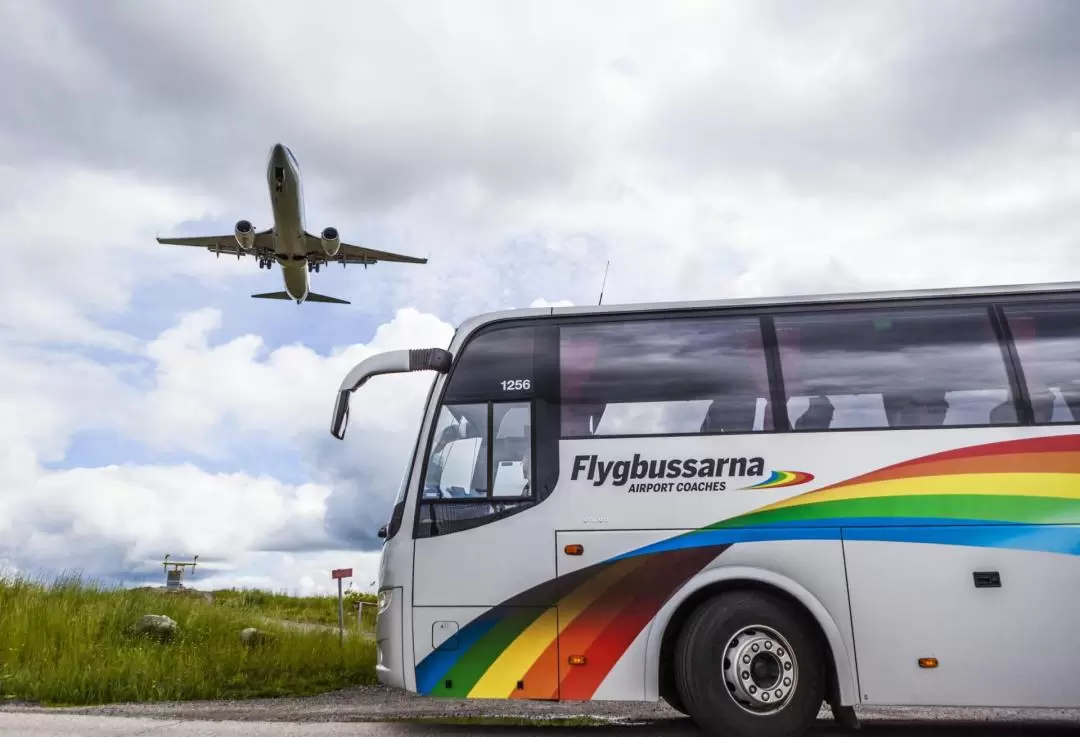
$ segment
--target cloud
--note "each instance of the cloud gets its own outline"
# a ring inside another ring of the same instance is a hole
[[[375,530],[385,522],[416,431],[431,375],[389,377],[357,393],[349,436],[344,444],[330,437],[327,429],[336,388],[351,366],[376,352],[419,345],[448,345],[453,328],[436,318],[406,307],[374,331],[369,342],[332,350],[324,356],[296,343],[268,351],[258,336],[246,334],[218,343],[212,337],[223,316],[210,308],[191,313],[145,346],[146,365],[133,366],[126,374],[86,359],[72,363],[68,355],[42,350],[10,354],[0,358],[0,375],[15,392],[0,395],[5,443],[0,498],[0,555],[22,569],[60,570],[75,561],[90,574],[137,580],[155,576],[156,558],[173,549],[234,561],[250,555],[292,551],[305,561],[309,552],[350,550],[353,558],[378,546]],[[224,461],[254,444],[263,454],[296,453],[306,463],[311,482],[292,485],[249,471],[211,473],[192,462],[43,469],[39,461],[62,459],[70,437],[85,430],[111,430],[139,440],[154,450]],[[265,571],[261,576],[284,575],[282,571]]]

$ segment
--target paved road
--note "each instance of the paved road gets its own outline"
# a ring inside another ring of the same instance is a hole
[[[495,726],[491,727],[367,722],[283,722],[183,720],[17,712],[0,712],[0,737],[252,737],[418,737],[432,735],[454,735],[458,737],[583,737],[691,737],[700,733],[686,720],[678,720],[606,727],[548,728]],[[811,734],[815,737],[854,735],[861,737],[1040,737],[1055,735],[1080,735],[1080,723],[1058,719],[1037,721],[909,721],[887,719],[866,721],[859,732],[849,732],[826,720],[821,720]]]

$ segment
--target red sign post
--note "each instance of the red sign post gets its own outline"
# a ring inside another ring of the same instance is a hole
[[[344,568],[342,569],[332,569],[331,574],[332,579],[336,579],[338,583],[338,595],[339,633],[339,642],[343,647],[344,625],[342,580],[353,576],[353,568]]]

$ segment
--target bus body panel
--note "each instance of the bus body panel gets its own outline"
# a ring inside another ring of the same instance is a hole
[[[1073,593],[1080,587],[1080,566],[1074,554],[1003,549],[977,540],[1015,541],[1036,546],[1065,538],[1080,543],[1080,527],[994,526],[939,528],[938,533],[953,544],[846,542],[853,614],[863,701],[877,705],[1044,707],[1072,708],[1080,704],[1080,632]],[[975,588],[973,573],[998,573],[1001,587]],[[940,661],[937,668],[920,669],[918,659],[933,657]]]
[[[553,537],[550,517],[545,513],[544,504],[493,523],[443,536],[415,540],[414,606],[430,607],[435,606],[497,606],[517,596],[516,605],[548,605],[554,602],[544,599],[544,590],[536,589],[535,597],[528,592],[555,577],[555,555],[550,545]]]
[[[407,660],[407,653],[411,654],[411,647],[406,649],[406,633],[411,632],[411,617],[405,618],[405,611],[411,610],[404,598],[403,588],[387,587],[380,587],[380,597],[385,597],[386,603],[384,608],[380,606],[376,619],[376,675],[381,684],[397,688],[410,689],[411,677],[406,680],[413,673],[413,669],[405,666],[411,663],[411,659]]]
[[[418,548],[439,541],[449,550],[500,551],[498,568],[468,554],[479,581],[469,595],[479,597],[497,585],[504,598],[490,603],[485,615],[519,606],[543,604],[506,627],[504,647],[516,641],[540,615],[551,616],[547,604],[562,612],[562,598],[597,588],[593,577],[614,566],[634,567],[619,600],[630,616],[601,611],[607,622],[621,622],[621,632],[607,631],[601,647],[577,670],[565,661],[581,641],[559,615],[559,699],[632,698],[602,678],[579,676],[589,670],[621,673],[639,668],[647,672],[648,646],[635,648],[662,607],[677,591],[696,587],[695,577],[733,569],[760,570],[763,576],[798,581],[805,595],[818,603],[840,633],[841,647],[832,646],[838,660],[858,651],[852,639],[842,544],[844,538],[920,541],[920,537],[949,535],[960,512],[997,505],[990,514],[1003,515],[999,502],[1016,488],[1040,503],[1040,488],[999,469],[984,473],[1002,453],[1012,458],[1041,442],[1071,441],[1070,427],[908,431],[903,443],[883,444],[871,432],[688,438],[606,439],[562,441],[560,456],[583,469],[582,455],[629,461],[629,471],[598,486],[579,473],[577,482],[564,473],[550,499],[515,516],[441,538],[417,541]],[[756,449],[762,458],[781,456],[780,469],[810,469],[816,489],[808,493],[797,488],[758,491],[747,488],[775,469],[766,464],[755,478],[732,477],[745,488],[705,491],[629,491],[629,483],[657,483],[632,479],[634,450],[640,463],[672,456],[717,455],[721,443],[726,457],[746,457]],[[534,551],[532,559],[558,560],[557,575],[538,583],[539,574],[527,580],[484,574],[509,568],[511,551]],[[499,655],[488,652],[479,661],[473,653],[459,652],[457,658],[487,672]],[[610,526],[622,530],[553,530],[560,520]],[[1071,476],[1057,477],[1055,489],[1080,498],[1080,488]],[[1056,522],[1080,522],[1075,507],[1067,503],[1053,514]],[[965,474],[932,463],[942,452],[956,457]],[[534,540],[537,527],[557,545],[550,558]],[[706,522],[694,528],[668,528],[693,516]],[[586,556],[566,556],[564,545],[583,544]],[[910,544],[897,542],[894,555],[905,561]],[[417,663],[426,660],[418,645],[431,631],[417,632]],[[869,668],[912,668],[908,664],[872,663]],[[868,636],[877,641],[888,638],[877,625]],[[865,611],[885,593],[861,599]],[[935,697],[911,693],[909,704]],[[973,520],[974,526],[988,531],[989,523]],[[993,637],[1011,636],[1008,632],[989,630]],[[911,594],[917,601],[926,593],[916,588]],[[1078,573],[1075,557],[1065,565]],[[627,495],[634,504],[614,502]],[[786,454],[770,450],[787,445]]]
[[[834,631],[836,642],[829,642],[837,657],[845,661],[844,673],[849,697],[854,697],[851,681],[853,642],[845,582],[844,557],[841,540],[754,542],[723,548],[685,548],[643,555],[626,555],[691,531],[559,531],[556,537],[560,577],[588,573],[559,604],[560,675],[563,699],[646,699],[644,673],[648,673],[649,639],[661,637],[670,612],[660,613],[668,602],[681,602],[701,588],[727,579],[765,583],[803,602],[825,631]],[[569,656],[585,655],[585,666],[568,665]],[[583,555],[567,555],[567,545],[582,545]]]
[[[593,692],[590,701],[647,701],[643,676],[648,640],[649,626],[641,630],[617,660],[603,679]]]
[[[510,607],[415,607],[415,651],[420,659],[417,669],[417,692],[436,697],[552,700],[559,697],[556,642],[557,620],[555,609],[551,607],[514,606]]]

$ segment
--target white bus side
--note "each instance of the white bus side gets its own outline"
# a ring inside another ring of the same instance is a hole
[[[530,309],[482,317],[461,327],[447,351],[395,352],[360,364],[342,384],[333,432],[340,437],[349,394],[371,375],[392,371],[437,370],[418,439],[387,528],[380,569],[379,681],[428,695],[479,698],[666,700],[716,734],[795,735],[807,730],[825,700],[846,720],[853,705],[1080,707],[1080,628],[1074,627],[1080,560],[1080,284],[637,307]]]

